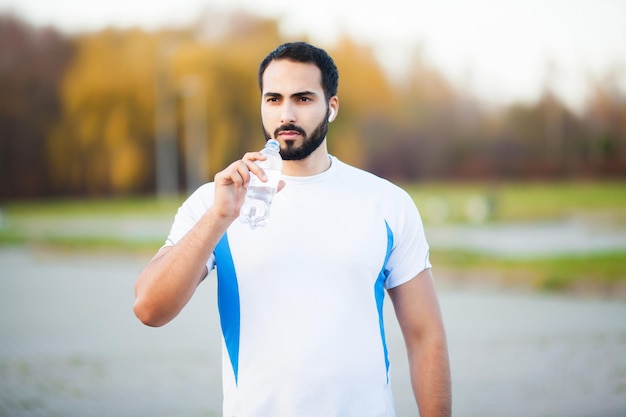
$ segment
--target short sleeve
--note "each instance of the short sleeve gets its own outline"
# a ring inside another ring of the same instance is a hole
[[[392,247],[386,267],[387,277],[385,284],[386,289],[392,288],[407,282],[424,270],[432,267],[429,258],[429,246],[426,238],[422,220],[417,207],[411,197],[402,189],[395,200],[396,204],[387,220],[393,239]]]
[[[176,244],[189,232],[212,205],[214,197],[214,183],[207,183],[198,188],[195,192],[191,194],[188,198],[179,208],[175,217],[168,236],[165,242],[164,246],[172,246]],[[209,271],[211,271],[215,265],[215,258],[213,254],[207,260],[206,264]]]

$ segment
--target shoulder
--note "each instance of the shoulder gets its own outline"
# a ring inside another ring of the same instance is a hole
[[[212,204],[214,193],[214,183],[208,183],[201,186],[192,193],[182,204],[178,209],[176,214],[167,239],[167,244],[172,245],[179,241],[199,220]]]
[[[214,183],[210,182],[202,185],[193,192],[183,203],[178,212],[182,210],[191,213],[189,214],[197,213],[201,216],[204,212],[210,208],[213,203],[214,197]]]
[[[412,201],[409,195],[404,189],[390,181],[366,170],[350,165],[334,158],[334,163],[338,163],[338,172],[341,180],[350,184],[350,188],[360,191],[366,191],[369,196],[378,200],[382,198],[395,200]]]

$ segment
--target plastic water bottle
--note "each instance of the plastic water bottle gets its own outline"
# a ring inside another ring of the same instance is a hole
[[[267,156],[266,160],[256,162],[264,171],[268,179],[268,182],[262,182],[256,175],[252,173],[244,203],[240,210],[240,218],[241,222],[249,224],[252,230],[259,226],[264,226],[268,223],[269,219],[271,201],[276,193],[282,170],[282,160],[279,153],[279,142],[273,138],[267,141],[265,146],[261,153]]]

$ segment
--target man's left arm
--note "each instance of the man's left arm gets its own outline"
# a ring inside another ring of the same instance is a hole
[[[411,382],[421,417],[451,417],[451,378],[446,336],[442,317],[437,296],[435,290],[431,270],[425,269],[410,281],[388,290],[406,345],[410,370]]]

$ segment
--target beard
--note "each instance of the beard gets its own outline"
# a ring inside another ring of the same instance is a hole
[[[314,152],[323,142],[325,140],[328,130],[329,121],[328,120],[328,110],[326,115],[320,124],[308,135],[305,130],[295,124],[283,125],[276,129],[273,137],[276,138],[281,131],[297,131],[303,138],[303,143],[299,146],[295,146],[294,141],[287,141],[285,147],[280,149],[280,153],[283,160],[300,160],[304,159]],[[266,141],[272,138],[264,126],[263,129]]]

